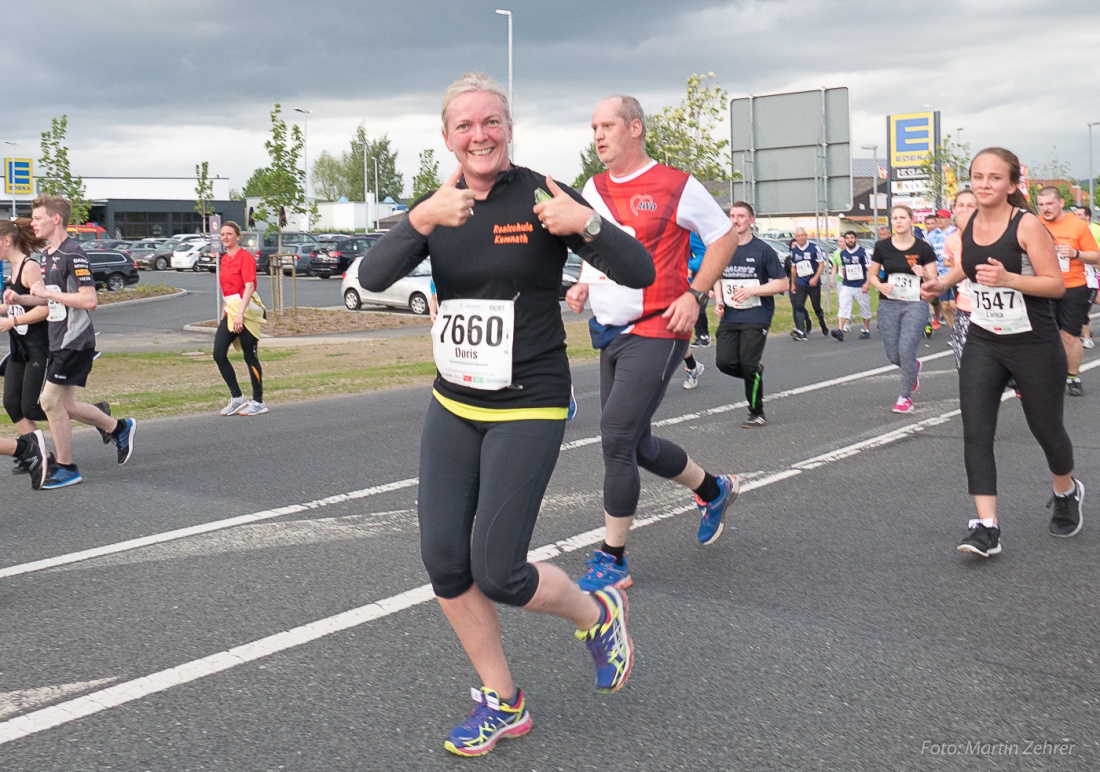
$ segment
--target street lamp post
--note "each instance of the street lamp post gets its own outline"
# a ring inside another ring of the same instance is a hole
[[[873,175],[873,194],[874,228],[873,235],[877,238],[878,220],[878,186],[877,184],[878,178],[877,149],[877,145],[860,146],[865,150],[872,150],[874,166]]]
[[[1089,178],[1089,204],[1090,210],[1095,210],[1094,193],[1096,170],[1093,164],[1093,151],[1092,126],[1100,124],[1100,121],[1096,121],[1087,123],[1089,135],[1089,168],[1088,172]]]
[[[375,172],[375,191],[376,197],[375,212],[375,230],[379,230],[378,206],[379,186],[378,159],[376,155],[373,159]]]
[[[515,119],[515,110],[513,88],[513,16],[510,10],[496,9],[496,13],[507,17],[508,23],[508,93],[509,109],[512,113],[513,123]],[[509,149],[509,153],[514,162],[514,142],[510,142]]]
[[[12,207],[11,220],[15,220],[17,218],[16,203],[16,195],[14,185],[12,191]],[[18,142],[6,140],[5,139],[4,144],[14,147],[18,145]],[[1091,126],[1090,128],[1090,148],[1091,146]],[[5,170],[5,175],[9,174],[9,170]],[[1090,167],[1091,165],[1091,150],[1090,152]]]
[[[308,156],[308,116],[313,111],[295,107],[296,112],[303,114],[303,161],[305,172],[306,224],[306,231],[310,231],[309,196],[309,179]]]

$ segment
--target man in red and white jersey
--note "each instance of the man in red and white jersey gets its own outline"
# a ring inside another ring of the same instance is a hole
[[[700,309],[736,249],[737,240],[727,216],[702,184],[689,174],[657,163],[645,153],[645,116],[637,98],[616,95],[601,102],[594,111],[592,125],[597,154],[608,171],[590,179],[581,193],[597,213],[588,224],[594,229],[617,226],[641,240],[655,261],[656,280],[641,291],[618,285],[585,263],[579,281],[566,296],[571,308],[578,313],[589,300],[595,317],[594,331],[610,342],[601,348],[601,432],[605,471],[604,487],[605,541],[588,563],[588,573],[578,582],[583,590],[594,591],[609,584],[628,588],[632,582],[625,559],[626,539],[637,508],[640,491],[639,467],[693,490],[701,516],[698,539],[703,545],[713,543],[722,532],[724,513],[740,491],[736,475],[714,475],[699,467],[680,446],[652,435],[651,422],[671,378],[684,357]],[[689,284],[690,232],[697,232],[707,248],[700,268]]]

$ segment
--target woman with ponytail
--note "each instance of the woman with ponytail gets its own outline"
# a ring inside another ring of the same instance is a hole
[[[960,366],[960,403],[964,432],[964,454],[969,490],[974,499],[978,517],[969,521],[969,533],[958,546],[958,551],[985,557],[1001,553],[1001,531],[997,515],[997,477],[993,447],[1001,396],[1011,377],[1015,379],[1027,425],[1045,453],[1052,480],[1052,495],[1046,507],[1054,509],[1048,529],[1053,536],[1068,537],[1080,532],[1085,488],[1074,476],[1073,446],[1063,424],[1065,355],[1051,300],[1063,296],[1064,285],[1052,238],[1034,214],[1019,187],[1021,168],[1018,158],[1008,150],[994,147],[980,151],[971,163],[970,182],[979,207],[962,232],[962,260],[946,275],[922,285],[924,297],[937,296],[966,277],[971,282],[971,323]]]

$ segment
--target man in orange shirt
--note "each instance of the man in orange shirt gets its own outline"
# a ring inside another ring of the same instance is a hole
[[[1078,206],[1074,211],[1075,216],[1088,224],[1095,240],[1100,244],[1100,225],[1092,221],[1092,209],[1088,206]],[[1100,280],[1097,275],[1097,268],[1092,265],[1085,268],[1088,287],[1092,290],[1091,294],[1094,303],[1097,291],[1100,286]],[[1093,349],[1095,345],[1091,331],[1090,324],[1087,320],[1083,327],[1081,338],[1082,344],[1085,349]]]
[[[1087,224],[1081,220],[1064,212],[1064,202],[1060,189],[1048,185],[1039,191],[1037,201],[1041,220],[1054,239],[1066,289],[1064,296],[1055,302],[1056,315],[1067,357],[1067,394],[1071,396],[1083,396],[1083,387],[1078,374],[1084,351],[1080,336],[1091,306],[1091,289],[1086,285],[1085,264],[1096,265],[1100,260],[1100,250]]]

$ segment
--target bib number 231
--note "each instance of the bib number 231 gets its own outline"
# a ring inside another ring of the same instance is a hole
[[[512,351],[514,327],[514,302],[510,300],[488,300],[456,299],[442,301],[432,328],[433,352],[436,366],[442,378],[451,383],[481,390],[497,390],[510,386],[512,379]]]

